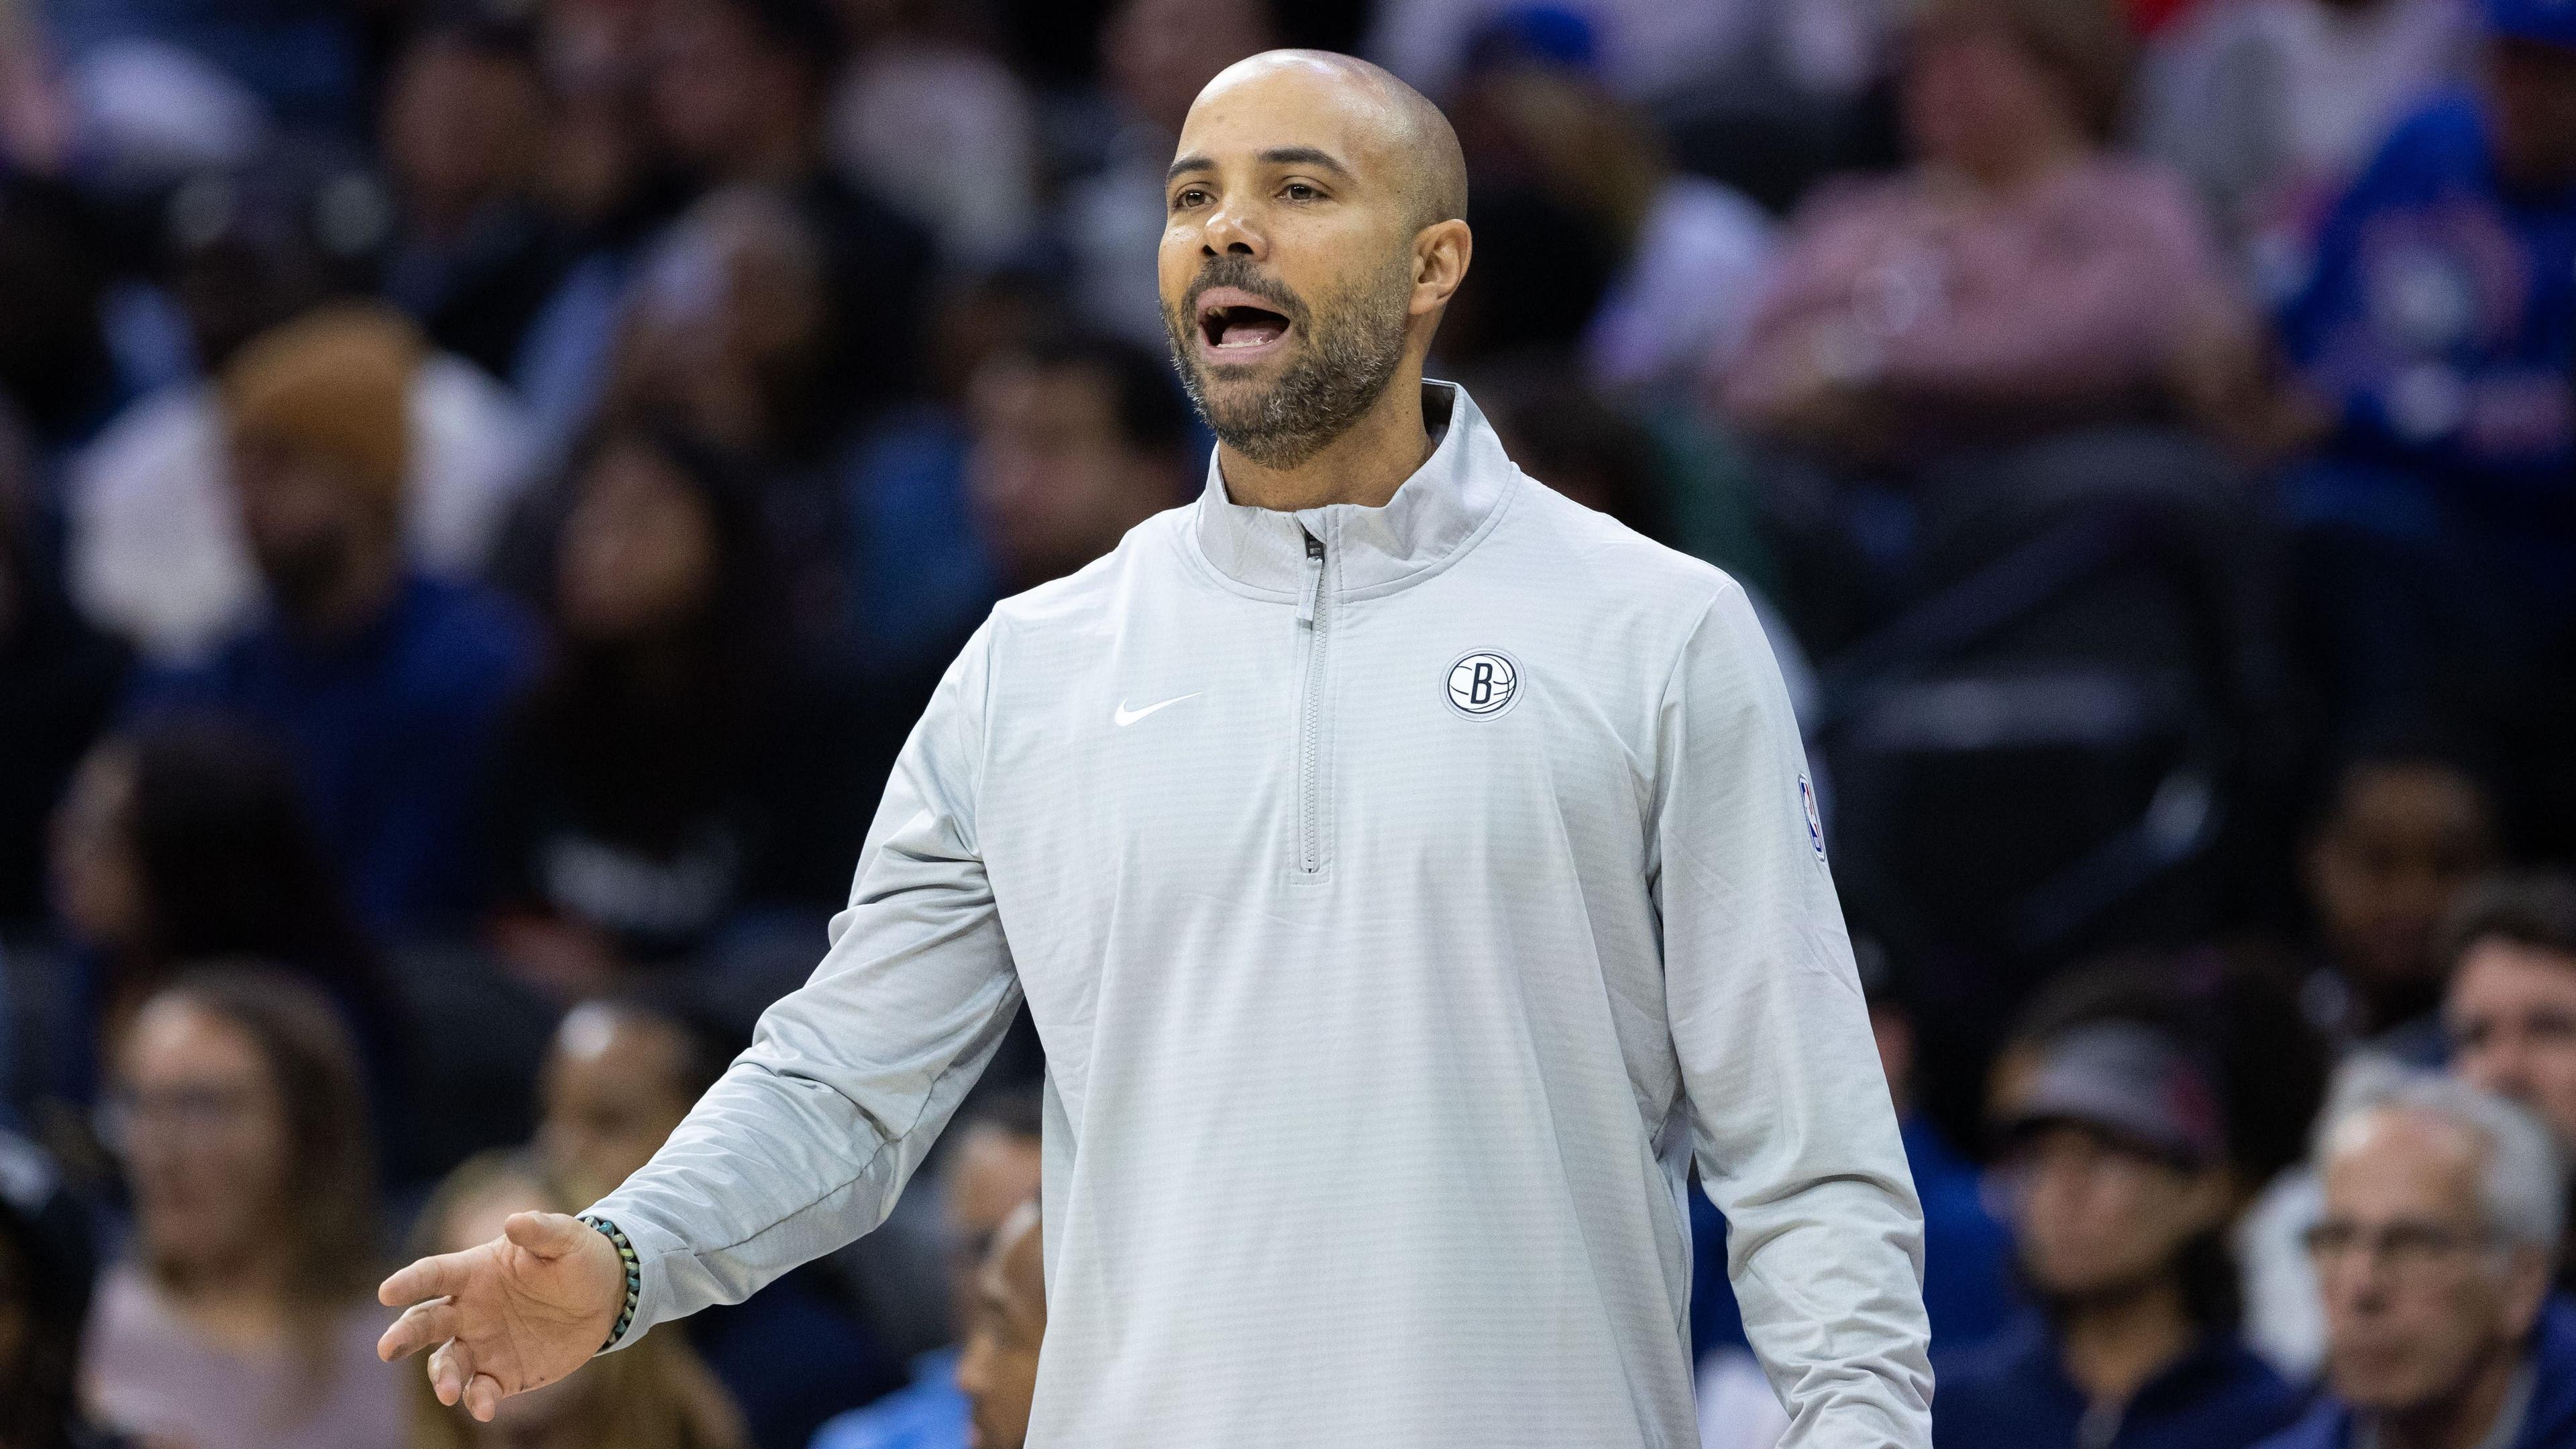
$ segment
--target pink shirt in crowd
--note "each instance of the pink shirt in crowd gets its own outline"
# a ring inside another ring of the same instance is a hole
[[[297,1352],[247,1357],[212,1343],[172,1311],[143,1272],[129,1263],[110,1270],[100,1284],[84,1346],[85,1388],[94,1415],[101,1423],[156,1449],[403,1449],[406,1440],[403,1372],[419,1373],[418,1364],[386,1365],[378,1359],[373,1346],[393,1315],[370,1304],[356,1305],[333,1328],[318,1363]]]
[[[2186,188],[2171,173],[2150,164],[2101,156],[2069,167],[2012,195],[1991,198],[1922,172],[1834,186],[1800,211],[1755,311],[1746,345],[1721,385],[1729,414],[1752,425],[1818,374],[1975,427],[2120,420],[2154,409],[2187,326],[2237,309],[2214,244]]]

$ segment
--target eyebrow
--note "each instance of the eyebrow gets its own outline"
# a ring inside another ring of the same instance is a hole
[[[1352,175],[1348,168],[1330,153],[1314,146],[1284,146],[1262,150],[1255,159],[1268,166],[1307,165],[1330,171],[1347,179]],[[1204,154],[1194,154],[1177,159],[1167,171],[1167,185],[1186,173],[1216,170],[1216,160]]]

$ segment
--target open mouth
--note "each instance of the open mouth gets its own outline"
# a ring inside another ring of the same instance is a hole
[[[1293,328],[1288,316],[1253,295],[1232,287],[1209,288],[1198,300],[1197,318],[1203,353],[1215,361],[1238,362],[1254,360],[1275,349]]]

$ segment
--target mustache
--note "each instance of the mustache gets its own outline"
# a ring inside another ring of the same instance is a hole
[[[1279,282],[1260,273],[1248,258],[1232,254],[1221,254],[1205,263],[1185,295],[1181,309],[1184,319],[1197,318],[1200,299],[1205,291],[1219,287],[1236,288],[1275,306],[1293,325],[1302,328],[1311,314],[1302,298]]]

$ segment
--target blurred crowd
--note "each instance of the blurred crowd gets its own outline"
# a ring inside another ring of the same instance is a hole
[[[643,1162],[820,950],[890,763],[944,664],[997,598],[1077,569],[1206,486],[1209,439],[1171,379],[1154,271],[1164,169],[1191,98],[1226,63],[1280,44],[1368,54],[1443,104],[1471,162],[1476,256],[1430,365],[1469,388],[1532,476],[1742,580],[1789,675],[1920,1191],[1944,1449],[2533,1449],[2576,1442],[2575,1242],[2564,1240],[2576,1110],[2576,127],[2576,3],[2529,0],[0,0],[0,1446],[1008,1449],[1019,1442],[1046,1315],[1035,1225],[1042,1046],[1023,1023],[889,1225],[851,1248],[471,1424],[375,1355],[374,1280],[393,1257],[486,1241],[511,1211],[581,1208]],[[1695,1334],[1708,1449],[1768,1449],[1785,1426],[1734,1319],[1719,1215],[1695,1194]]]

